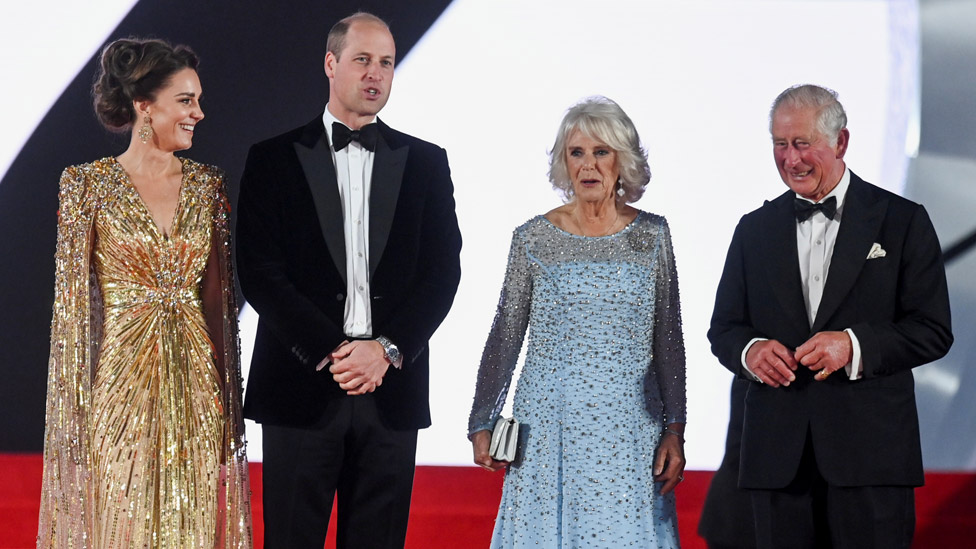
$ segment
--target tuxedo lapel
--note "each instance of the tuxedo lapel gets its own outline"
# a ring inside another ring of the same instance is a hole
[[[796,222],[793,207],[794,193],[789,192],[768,203],[769,211],[763,221],[763,234],[759,236],[765,247],[762,255],[773,293],[797,333],[807,334],[809,327],[801,284],[796,235]]]
[[[329,142],[320,116],[307,125],[299,141],[294,143],[294,147],[307,180],[312,196],[322,234],[337,269],[345,282],[346,276],[345,245],[342,206]]]
[[[396,143],[389,127],[378,121],[381,137],[378,141],[373,162],[373,171],[370,189],[369,266],[370,277],[372,277],[385,249],[390,233],[399,195],[409,147]]]
[[[868,254],[879,232],[888,204],[886,199],[871,196],[870,189],[863,181],[852,172],[850,185],[845,200],[841,221],[820,306],[813,327],[814,332],[821,331],[831,317],[837,310],[851,290],[867,259]]]

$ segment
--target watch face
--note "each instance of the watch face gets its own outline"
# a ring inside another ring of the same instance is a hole
[[[386,357],[391,363],[395,363],[400,357],[400,353],[397,347],[387,338],[383,337],[380,341],[383,346]]]

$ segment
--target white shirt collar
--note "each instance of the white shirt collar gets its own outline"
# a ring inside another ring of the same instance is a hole
[[[341,124],[346,125],[331,114],[328,108],[328,103],[327,103],[322,117],[324,126],[328,136],[330,144],[332,141],[332,126],[333,122],[337,122]],[[367,123],[371,123],[375,122],[377,118],[375,116]]]

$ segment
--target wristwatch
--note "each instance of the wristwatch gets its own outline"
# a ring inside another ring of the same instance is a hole
[[[398,369],[402,369],[402,356],[397,346],[388,338],[384,336],[378,336],[375,340],[383,346],[385,357],[391,365]]]

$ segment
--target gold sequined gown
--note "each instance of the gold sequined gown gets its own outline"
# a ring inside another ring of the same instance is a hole
[[[170,233],[164,235],[119,163],[110,158],[81,167],[80,179],[90,179],[85,197],[94,206],[89,241],[92,278],[90,292],[91,381],[86,426],[89,477],[81,479],[89,517],[81,547],[130,548],[250,547],[249,510],[237,493],[227,497],[225,479],[229,469],[221,461],[240,444],[240,458],[244,457],[236,420],[227,421],[228,405],[239,415],[239,375],[223,376],[204,315],[202,285],[215,240],[221,243],[217,219],[224,208],[221,173],[215,169],[183,159],[183,179]],[[64,546],[55,540],[72,519],[55,516],[50,546]],[[226,382],[238,395],[229,403],[223,391]],[[246,482],[242,467],[236,467],[234,483]],[[45,533],[43,509],[38,546]],[[56,317],[52,331],[52,347],[58,334]],[[236,348],[233,330],[229,330],[229,342]],[[54,426],[49,405],[48,431]],[[64,450],[46,448],[46,453]]]

